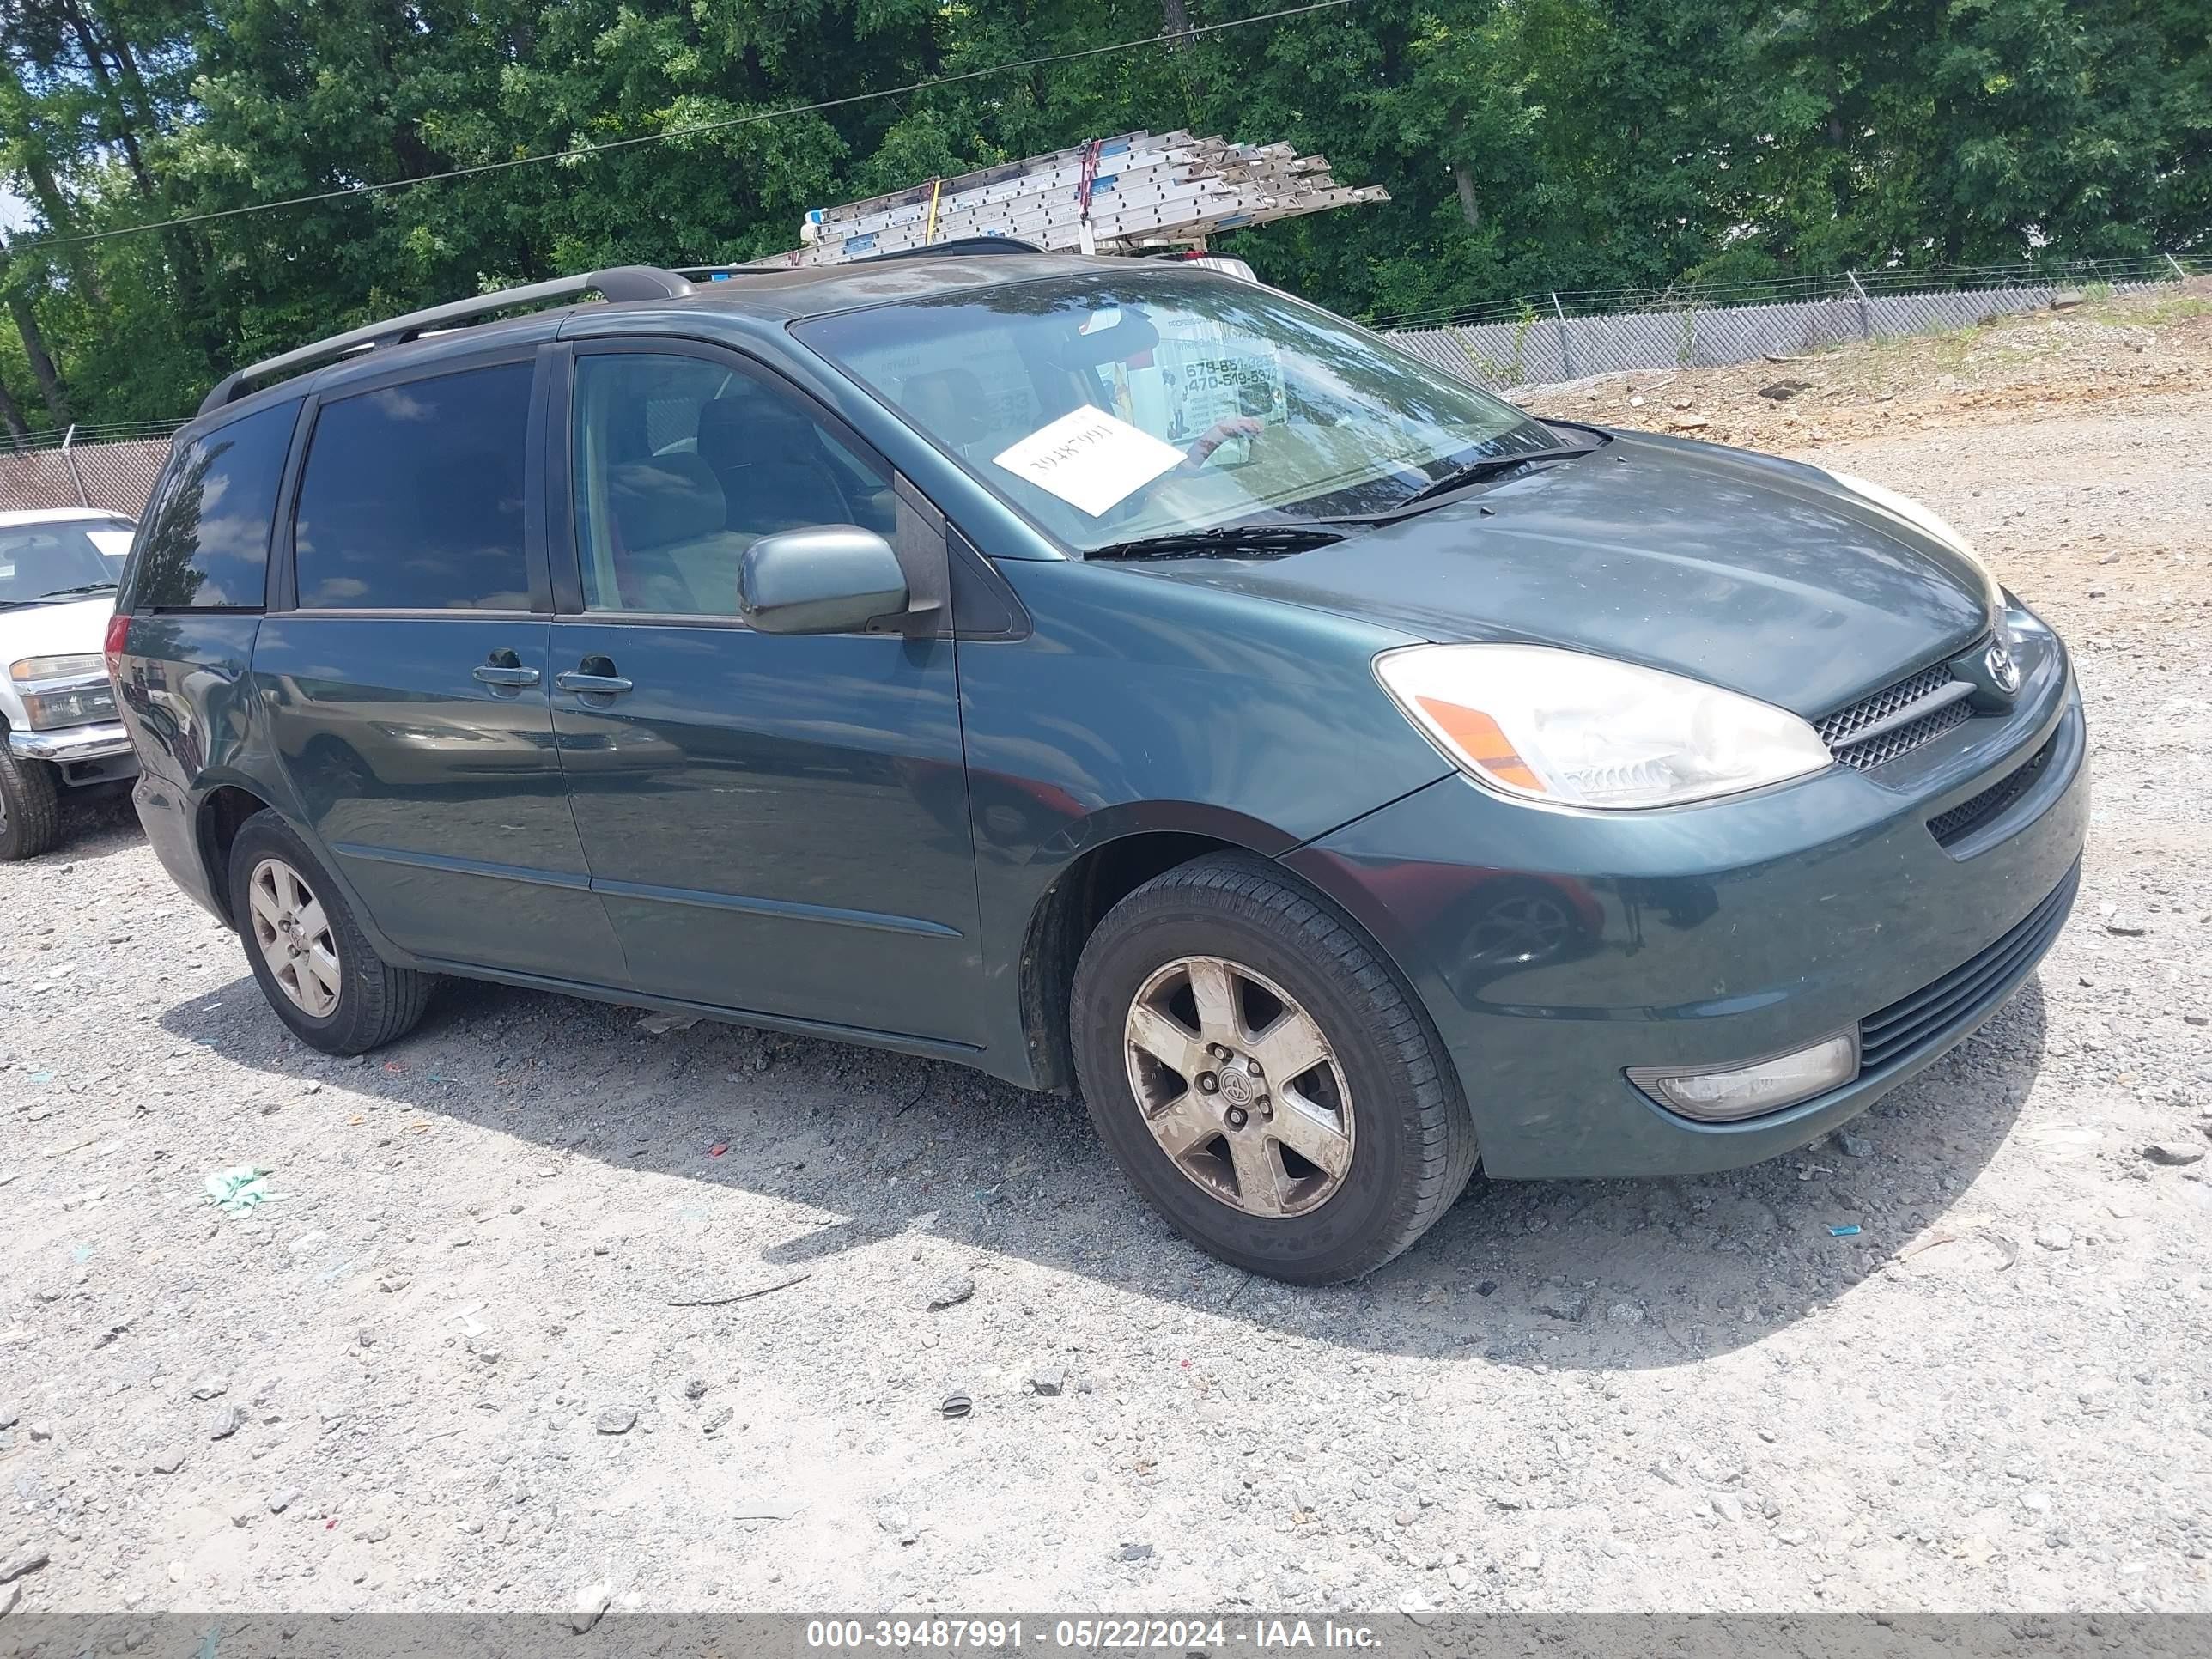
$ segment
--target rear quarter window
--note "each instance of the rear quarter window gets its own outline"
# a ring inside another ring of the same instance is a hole
[[[187,441],[178,448],[148,510],[124,608],[129,611],[258,609],[264,605],[269,545],[281,475],[301,402],[295,399],[262,409]]]

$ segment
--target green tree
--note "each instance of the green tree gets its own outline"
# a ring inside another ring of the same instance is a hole
[[[0,171],[35,213],[0,270],[0,424],[179,416],[223,369],[380,313],[598,264],[740,261],[792,246],[804,211],[1127,130],[1191,128],[1326,154],[1345,182],[1383,184],[1393,200],[1224,237],[1271,279],[1357,315],[1437,312],[1504,296],[1891,266],[2203,250],[2212,239],[2212,9],[2196,0],[1384,0],[1214,33],[1260,0],[0,0]],[[1152,35],[1161,42],[851,102],[865,94]],[[320,198],[264,213],[235,210],[295,196]],[[589,150],[558,161],[506,165],[549,151]]]

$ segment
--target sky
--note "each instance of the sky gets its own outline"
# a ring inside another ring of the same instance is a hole
[[[29,204],[0,184],[0,231],[12,232],[27,224],[31,216]]]

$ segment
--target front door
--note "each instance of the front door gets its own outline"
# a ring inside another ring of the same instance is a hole
[[[738,617],[738,564],[752,540],[777,531],[823,524],[856,524],[892,538],[908,562],[934,557],[934,592],[943,593],[944,536],[894,495],[891,472],[856,436],[779,379],[708,348],[580,345],[553,444],[574,556],[575,603],[552,623],[553,725],[592,881],[640,988],[684,1000],[939,1041],[981,1042],[976,901],[952,638],[946,634],[777,636],[749,630]]]
[[[529,462],[534,360],[526,356],[332,398],[317,409],[291,521],[285,592],[258,632],[252,669],[276,746],[306,817],[381,931],[403,949],[428,958],[551,978],[623,985],[619,951],[590,882],[553,739],[550,594]]]

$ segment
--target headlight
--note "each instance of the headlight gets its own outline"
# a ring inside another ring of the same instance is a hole
[[[9,664],[9,678],[21,685],[47,680],[76,678],[106,672],[104,658],[97,653],[30,657]]]
[[[1977,572],[1982,582],[1992,625],[2002,635],[2005,631],[2006,603],[2000,583],[1966,537],[1926,506],[1876,483],[1850,475],[1828,471],[1826,475],[1838,485],[1909,523],[1960,556]]]
[[[1806,721],[1788,711],[1701,682],[1578,653],[1532,645],[1420,645],[1382,654],[1374,664],[1379,680],[1406,714],[1451,759],[1482,783],[1516,796],[1565,805],[1619,809],[1672,805],[1741,792],[1819,771],[1832,763],[1827,747]]]
[[[116,708],[112,684],[106,679],[104,658],[97,654],[25,658],[9,664],[9,675],[20,689],[27,726],[33,731],[48,731],[115,720]]]
[[[22,701],[28,726],[34,731],[47,731],[113,720],[118,717],[112,688],[106,683],[76,690],[22,695]]]

